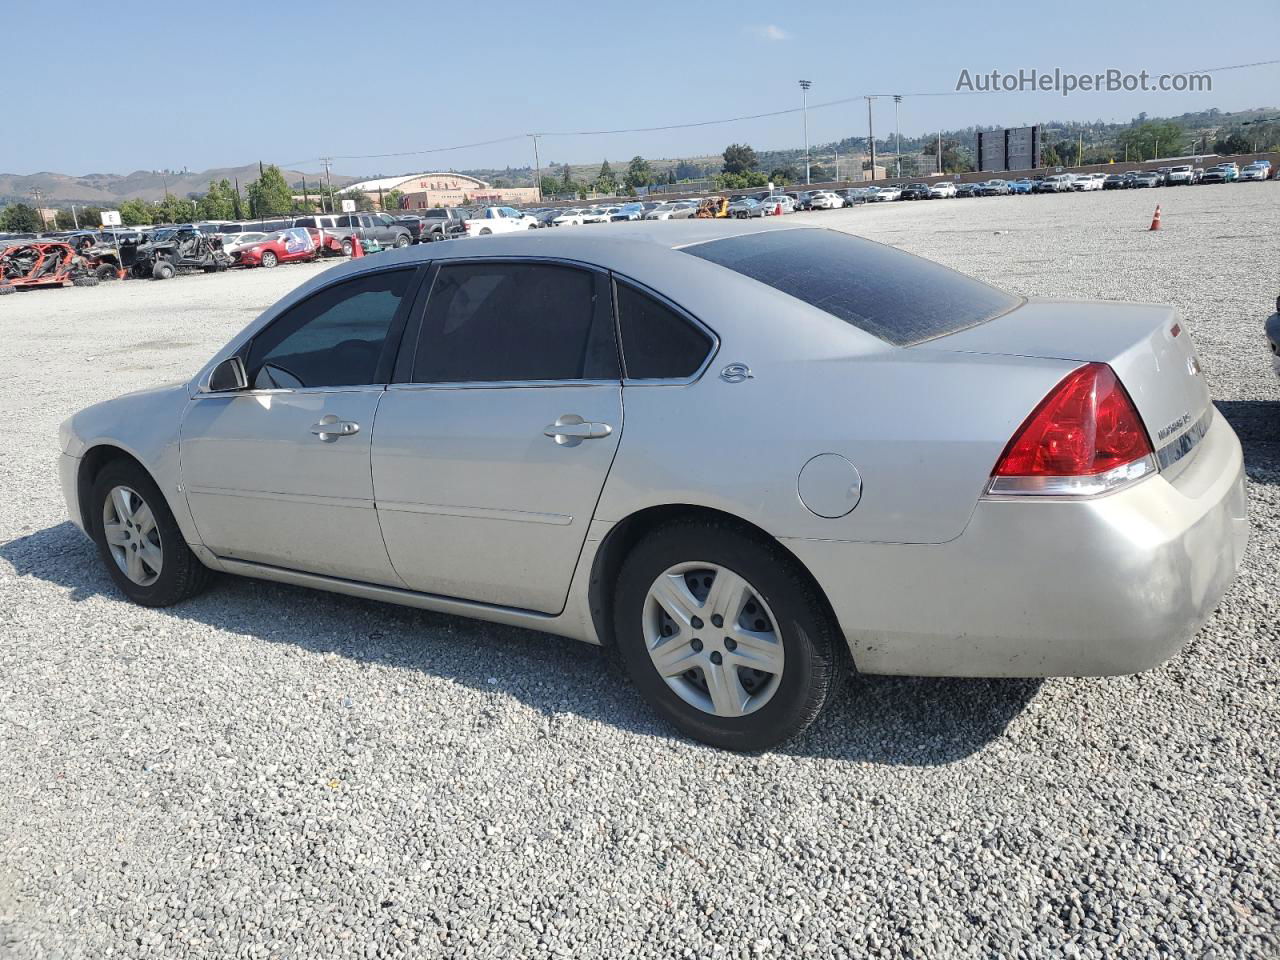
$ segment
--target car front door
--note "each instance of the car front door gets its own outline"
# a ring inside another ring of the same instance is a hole
[[[375,509],[370,468],[370,449],[374,423],[418,274],[416,267],[368,273],[333,284],[285,311],[240,349],[248,376],[248,388],[229,392],[198,392],[184,414],[181,444],[183,486],[203,544],[220,557],[381,584],[400,585],[386,553]]]
[[[413,351],[407,351],[379,409],[373,440],[373,480],[384,539],[397,574],[412,590],[547,613],[561,612],[588,528],[622,432],[621,386],[607,277],[590,270],[537,260],[446,262],[437,269]]]

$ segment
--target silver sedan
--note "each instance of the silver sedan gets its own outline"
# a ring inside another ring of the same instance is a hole
[[[930,262],[845,233],[768,221],[622,225],[606,234],[542,231],[389,252],[329,269],[269,308],[186,382],[125,396],[78,412],[61,429],[61,480],[71,518],[93,539],[119,590],[138,603],[162,607],[194,595],[215,570],[531,628],[617,648],[638,689],[681,732],[724,748],[767,749],[806,728],[835,693],[849,661],[862,673],[973,676],[1106,675],[1142,671],[1177,653],[1211,613],[1233,578],[1247,539],[1241,444],[1211,403],[1189,334],[1170,306],[1022,300]]]

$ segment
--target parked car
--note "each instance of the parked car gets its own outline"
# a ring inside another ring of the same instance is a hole
[[[833,192],[826,190],[820,190],[809,193],[809,210],[824,210],[839,209],[844,206],[843,199]]]
[[[1077,192],[1087,192],[1103,189],[1104,182],[1106,178],[1105,174],[1093,173],[1095,174],[1085,174],[1077,176],[1070,184],[1070,190]]]
[[[583,208],[569,208],[560,210],[553,222],[556,226],[577,225],[582,225],[585,221],[584,219],[586,212]]]
[[[616,208],[599,207],[585,208],[582,214],[582,222],[586,224],[601,223],[608,222],[611,215],[611,210]]]
[[[730,216],[737,219],[746,219],[766,216],[766,208],[753,197],[744,197],[736,201],[730,203],[728,208]]]
[[[1239,181],[1264,181],[1269,178],[1270,170],[1270,164],[1263,161],[1256,161],[1245,165],[1240,171],[1239,176]]]
[[[629,221],[636,221],[642,219],[645,212],[643,204],[637,202],[633,203],[628,203],[616,208],[610,217],[610,222]]]
[[[666,220],[671,219],[676,207],[675,202],[668,201],[657,204],[652,208],[644,212],[642,219],[647,220]]]
[[[237,252],[244,248],[268,239],[269,234],[257,232],[219,235],[222,243],[222,249],[234,260]]]
[[[671,214],[670,219],[688,219],[694,217],[699,207],[700,201],[696,199],[676,201],[675,208]]]
[[[1071,185],[1075,178],[1075,175],[1070,173],[1054,174],[1047,177],[1041,182],[1039,192],[1051,193],[1070,192],[1072,188]]]
[[[41,287],[92,286],[99,283],[99,279],[94,273],[94,264],[83,257],[68,242],[31,239],[0,240],[0,294],[11,294],[20,289],[32,289]]]
[[[232,260],[223,250],[219,236],[200,233],[188,224],[178,228],[154,230],[148,241],[137,245],[131,270],[136,278],[170,279],[179,273],[196,271],[211,272],[224,271],[231,266]]]
[[[558,208],[550,208],[537,211],[532,213],[534,219],[538,228],[548,228],[556,225],[555,220],[561,214],[562,210]]]
[[[778,194],[768,196],[761,202],[766,206],[768,215],[773,215],[779,212],[777,208],[781,207],[781,214],[787,214],[795,212],[795,202],[792,197],[786,194]],[[843,199],[840,204],[843,205]]]
[[[1280,295],[1276,302],[1276,312],[1267,319],[1264,326],[1264,330],[1270,351],[1273,369],[1277,376],[1280,377]]]
[[[979,182],[964,182],[957,186],[956,196],[960,198],[975,197],[979,195],[977,191],[982,184]]]
[[[790,194],[793,198],[795,205],[795,209],[799,211],[807,211],[812,209],[810,204],[812,195],[815,191],[798,191]]]
[[[639,693],[680,732],[726,749],[765,750],[803,731],[839,691],[849,659],[861,674],[1092,676],[1141,672],[1176,654],[1214,611],[1239,566],[1249,536],[1241,443],[1210,400],[1189,334],[1171,306],[1021,299],[926,260],[843,232],[764,223],[651,226],[601,242],[591,232],[558,230],[350,261],[305,281],[233,338],[189,382],[144,390],[83,409],[61,425],[58,473],[70,520],[90,537],[116,590],[148,608],[174,605],[208,587],[212,570],[529,628],[613,646]],[[876,410],[876,417],[816,416],[815,410]]]
[[[408,229],[386,214],[362,213],[345,214],[324,214],[300,216],[283,222],[284,226],[273,226],[279,221],[266,221],[256,224],[244,224],[246,228],[256,225],[256,231],[272,234],[291,227],[315,228],[321,231],[327,245],[331,242],[335,250],[349,256],[353,253],[352,236],[358,236],[363,246],[373,241],[384,247],[407,247],[414,241]]]
[[[843,207],[850,207],[867,203],[871,198],[871,191],[875,188],[849,188],[842,191],[837,191],[838,195],[843,196]]]
[[[1148,188],[1157,187],[1161,184],[1159,174],[1155,171],[1139,171],[1134,174],[1130,181],[1131,188]]]
[[[524,231],[536,229],[536,221],[511,207],[485,207],[472,212],[464,222],[467,236],[476,237],[516,231]]]
[[[1166,185],[1191,185],[1194,181],[1194,168],[1190,165],[1178,165],[1169,168],[1165,181]]]
[[[1128,185],[1125,174],[1109,174],[1104,178],[1102,189],[1106,190],[1119,189],[1125,189]]]
[[[317,241],[318,234],[311,233],[318,228],[295,227],[268,236],[260,241],[238,247],[231,256],[236,266],[273,268],[281,263],[316,260],[321,254]]]
[[[931,198],[931,188],[929,184],[922,182],[915,182],[909,184],[901,190],[901,200],[926,200]]]
[[[1009,194],[1031,194],[1034,183],[1030,178],[1022,178],[1015,181],[1008,181]]]
[[[900,200],[902,191],[900,187],[896,185],[888,185],[890,186],[878,187],[874,195],[871,199],[875,202],[890,202]]]
[[[1215,165],[1205,170],[1201,182],[1206,184],[1213,183],[1223,183],[1228,182],[1228,175],[1227,171],[1223,165]]]
[[[954,198],[957,194],[957,184],[953,181],[946,180],[936,182],[930,186],[930,198]]]
[[[421,233],[417,239],[421,242],[434,242],[466,234],[464,224],[469,212],[463,208],[451,207],[439,207],[437,208],[426,208],[415,211],[413,215],[423,223]]]
[[[984,182],[978,185],[977,191],[977,195],[985,197],[993,196],[1007,195],[1011,193],[1008,182],[1002,179],[996,178]]]

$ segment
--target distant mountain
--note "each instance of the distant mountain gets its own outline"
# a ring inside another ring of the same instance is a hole
[[[216,168],[198,172],[152,171],[136,171],[127,175],[93,173],[79,176],[50,172],[22,175],[0,173],[0,204],[11,202],[33,203],[33,192],[38,191],[43,205],[56,206],[72,203],[97,205],[116,204],[135,198],[151,201],[162,200],[166,192],[183,198],[189,194],[204,195],[211,180],[239,180],[242,189],[260,174],[255,163],[231,168]],[[284,169],[283,173],[289,184],[300,183],[304,177],[310,183],[318,183],[323,174]],[[353,176],[331,175],[334,186],[344,186],[360,179]]]

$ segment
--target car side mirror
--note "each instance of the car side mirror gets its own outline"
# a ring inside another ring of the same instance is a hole
[[[238,356],[232,356],[223,360],[213,369],[208,382],[208,391],[213,392],[226,392],[243,390],[248,387],[247,373],[242,359]]]

